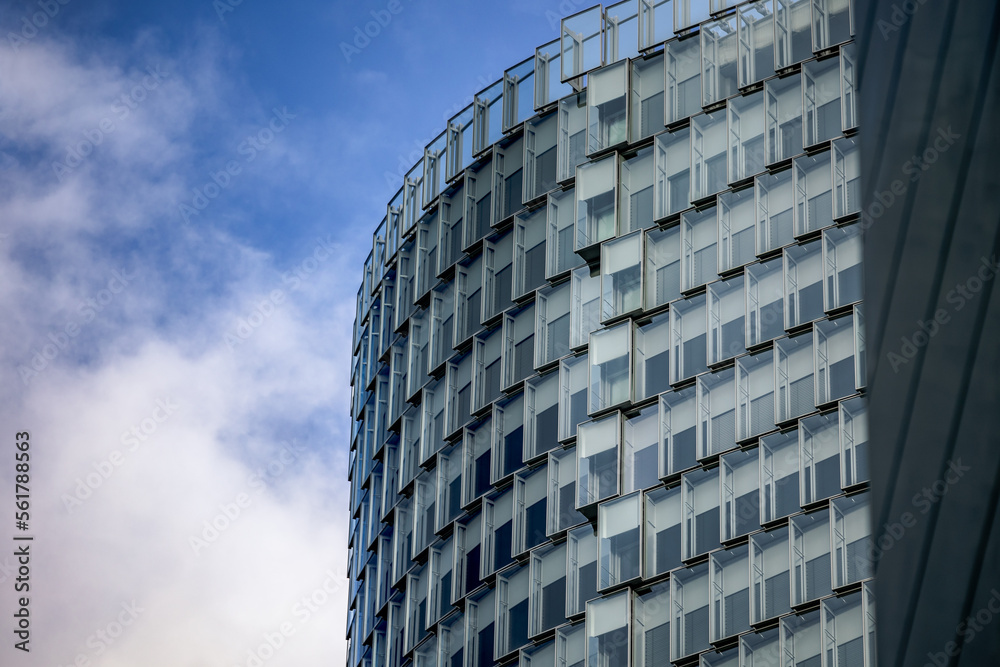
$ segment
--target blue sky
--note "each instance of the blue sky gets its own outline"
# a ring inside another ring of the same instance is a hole
[[[345,2],[20,0],[0,6],[0,370],[0,420],[8,443],[18,430],[31,432],[32,638],[30,658],[13,650],[6,625],[0,655],[2,664],[246,665],[268,635],[289,630],[265,665],[343,664],[344,654],[349,341],[360,268],[387,203],[424,147],[473,96],[558,33],[554,18],[585,7],[571,0],[547,2]],[[12,560],[0,555],[0,616],[12,619]],[[14,478],[12,446],[0,448],[3,498],[11,498]],[[354,43],[356,31],[382,17],[369,42]],[[345,55],[341,43],[364,47]]]

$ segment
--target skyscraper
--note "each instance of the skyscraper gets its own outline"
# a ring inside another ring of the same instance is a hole
[[[361,280],[354,340],[349,665],[482,667],[519,662],[533,667],[691,664],[724,667],[790,664],[839,667],[875,665],[867,423],[856,60],[849,0],[630,0],[564,17],[558,36],[509,69],[442,129],[386,208]]]

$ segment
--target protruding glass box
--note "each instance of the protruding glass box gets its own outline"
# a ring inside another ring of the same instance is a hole
[[[760,447],[761,523],[768,524],[799,511],[799,453],[798,432],[794,429],[788,432],[771,434],[762,437]]]
[[[601,308],[601,286],[600,273],[596,272],[592,273],[589,267],[583,266],[574,270],[571,276],[571,318],[570,345],[572,349],[577,349],[587,344],[591,333],[600,328]]]
[[[568,181],[576,176],[576,168],[586,161],[587,141],[587,90],[582,92],[570,94],[559,101],[557,170],[557,180],[561,183]]]
[[[668,581],[651,587],[647,592],[633,595],[633,631],[632,635],[633,653],[633,665],[653,665],[660,656],[669,656],[670,632],[670,589]]]
[[[475,337],[473,341],[473,406],[475,414],[488,409],[493,401],[501,396],[503,333],[501,327],[490,332]]]
[[[621,434],[622,428],[621,414],[617,412],[600,419],[580,424],[577,441],[577,508],[582,510],[616,495],[619,491]]]
[[[530,557],[531,583],[529,618],[529,628],[531,636],[537,636],[566,622],[566,542],[533,550]]]
[[[709,18],[710,6],[709,0],[674,0],[673,4],[674,8],[674,21],[675,31],[680,32],[685,29],[705,21]]]
[[[463,477],[464,489],[463,506],[469,506],[492,489],[491,482],[491,449],[493,433],[493,424],[492,417],[475,426],[466,429],[463,436],[464,448],[464,468]]]
[[[471,420],[472,377],[473,355],[468,353],[455,360],[447,362],[446,381],[448,385],[447,438],[451,439],[464,426]]]
[[[659,406],[655,404],[644,408],[640,413],[625,420],[622,463],[622,493],[626,494],[634,491],[653,487],[659,483],[660,415]]]
[[[483,583],[480,574],[482,555],[482,514],[478,512],[469,517],[456,522],[454,535],[455,543],[455,555],[452,604],[457,604],[461,599],[479,589]]]
[[[648,146],[627,159],[623,159],[620,164],[619,213],[619,234],[623,235],[641,229],[648,229],[654,225],[654,189],[653,184],[655,168],[654,147]]]
[[[603,16],[601,4],[562,19],[560,35],[561,39],[561,80],[565,82],[587,73],[603,64]]]
[[[681,483],[683,507],[682,540],[682,558],[687,561],[721,547],[719,468],[695,470],[683,474]]]
[[[730,367],[717,372],[699,375],[696,383],[698,398],[698,459],[704,459],[736,447],[735,429],[736,425],[735,376],[734,369]]]
[[[519,393],[508,399],[498,401],[493,404],[492,418],[494,428],[491,452],[493,457],[491,461],[491,483],[498,485],[506,481],[523,466],[523,420],[524,416],[523,393]]]
[[[454,282],[448,282],[437,287],[431,292],[430,313],[431,320],[430,337],[430,366],[432,370],[438,370],[453,355],[455,322],[454,314],[455,310],[454,287]]]
[[[710,619],[710,640],[714,642],[733,636],[750,629],[750,571],[748,553],[748,546],[745,544],[726,550],[715,551],[710,558],[710,575],[713,612]],[[738,652],[734,652],[732,656],[738,658]]]
[[[681,239],[680,226],[676,225],[665,229],[654,229],[646,233],[645,254],[645,306],[648,310],[667,303],[680,297],[681,261]]]
[[[513,233],[514,250],[513,257],[513,285],[512,296],[515,301],[522,301],[533,294],[535,290],[545,284],[546,234],[547,230],[545,206],[529,212],[524,212],[515,217]]]
[[[785,248],[784,255],[785,289],[785,328],[790,329],[817,319],[824,315],[823,293],[823,272],[822,243],[818,240],[800,245],[793,245]]]
[[[457,264],[455,278],[456,300],[456,333],[455,337],[456,345],[460,346],[482,330],[482,310],[483,292],[482,288],[483,266],[482,254],[477,254],[474,258],[463,263]]]
[[[610,64],[623,59],[636,57],[639,53],[638,34],[638,10],[639,0],[623,0],[607,7],[604,14],[605,18],[605,62]]]
[[[654,217],[659,220],[674,215],[691,206],[690,195],[690,127],[685,127],[676,131],[661,133],[655,137]]]
[[[795,196],[794,219],[796,236],[800,236],[833,225],[833,198],[830,153],[825,151],[814,155],[796,157],[793,166],[793,180]]]
[[[811,5],[810,0],[775,0],[775,68],[779,71],[810,58],[812,54],[811,23]]]
[[[626,639],[631,633],[631,593],[627,589],[613,595],[588,602],[586,608],[587,650],[586,667],[603,667],[611,665],[629,666],[630,642]]]
[[[691,188],[691,202],[701,205],[706,198],[710,198],[727,188],[728,174],[727,154],[728,150],[727,131],[727,113],[723,108],[712,113],[698,114],[691,119],[691,165],[692,169]]]
[[[672,351],[671,366],[671,384],[676,384],[707,370],[707,329],[706,296],[701,294],[693,297],[672,302],[670,310],[670,322]]]
[[[801,468],[800,483],[800,499],[803,506],[820,501],[840,493],[839,426],[838,414],[834,412],[807,417],[800,420],[799,425],[800,463]]]
[[[529,603],[530,573],[527,564],[507,571],[497,576],[496,589],[496,625],[494,655],[495,660],[502,660],[529,643]]]
[[[739,86],[743,88],[773,76],[775,72],[774,39],[772,0],[763,0],[759,2],[746,3],[738,8],[739,72]]]
[[[535,49],[534,64],[534,110],[539,111],[562,98],[572,92],[572,86],[561,81],[561,57],[560,40],[556,39]]]
[[[857,128],[857,102],[858,72],[856,52],[856,47],[854,43],[841,45],[840,55],[841,65],[841,96],[843,127],[845,132]]]
[[[526,462],[545,454],[559,445],[558,430],[559,395],[558,372],[550,372],[543,375],[530,378],[525,382],[524,398],[525,406],[525,433],[524,456]]]
[[[821,639],[820,616],[819,611],[815,610],[801,615],[784,616],[779,625],[781,654],[794,665],[810,665],[821,664]]]
[[[791,243],[794,239],[792,170],[785,170],[777,173],[767,173],[757,176],[755,180],[755,194],[757,206],[757,254],[761,255]]]
[[[664,112],[665,108],[664,93],[665,78],[664,73],[664,57],[662,53],[648,58],[632,61],[631,82],[631,125],[630,140],[634,143],[659,132],[664,129]]]
[[[738,93],[738,42],[737,17],[733,14],[703,24],[701,28],[703,106],[707,107]]]
[[[632,379],[631,375],[632,327],[631,321],[627,321],[606,329],[602,329],[591,334],[589,349],[590,368],[589,383],[590,387],[588,407],[588,414],[599,413],[612,408],[626,406],[631,400]]]
[[[546,266],[546,279],[553,279],[582,264],[584,260],[575,253],[575,187],[564,191],[550,192],[547,199]]]
[[[600,504],[598,510],[599,560],[600,565],[598,586],[600,590],[608,589],[641,577],[641,542],[640,538],[641,518],[641,494],[635,493]]]
[[[743,536],[760,529],[759,466],[758,449],[733,451],[720,457],[722,520],[722,540],[726,542]]]
[[[482,321],[487,324],[507,309],[513,306],[512,296],[513,280],[513,257],[514,235],[509,232],[494,241],[485,241],[483,245],[483,291],[484,297],[482,315]]]
[[[832,598],[823,601],[821,609],[822,623],[823,652],[828,658],[827,664],[831,667],[845,667],[849,665],[868,665],[875,664],[866,660],[866,641],[865,612],[862,591],[857,591],[842,597]]]
[[[801,605],[832,594],[829,511],[824,509],[817,512],[793,516],[790,520],[790,554],[792,579],[792,607]]]
[[[504,347],[503,356],[502,387],[507,392],[516,390],[524,379],[533,374],[534,370],[535,320],[535,305],[530,303],[516,312],[509,311],[504,314],[503,325]]]
[[[634,356],[633,360],[635,379],[635,400],[640,401],[665,391],[669,389],[669,362],[670,352],[669,313],[662,313],[643,325],[637,327],[634,331]]]
[[[532,56],[504,72],[503,109],[503,132],[509,132],[515,130],[525,121],[534,115],[534,95],[535,81],[534,72],[535,60]]]
[[[666,392],[660,395],[661,425],[661,440],[663,448],[660,459],[664,466],[661,470],[661,477],[670,476],[697,465],[697,406],[696,387],[690,386],[675,392]]]
[[[640,0],[639,11],[639,34],[640,48],[644,50],[653,47],[674,37],[673,30],[673,9],[670,0]]]
[[[681,235],[682,253],[681,272],[682,276],[681,289],[686,292],[718,278],[717,271],[717,244],[718,232],[717,209],[714,205],[701,210],[689,210],[681,214]]]
[[[502,570],[514,562],[513,553],[513,489],[509,486],[506,491],[484,498],[481,511],[483,522],[483,558],[481,562],[480,573],[483,579],[487,579],[494,573]]]
[[[728,280],[710,283],[707,290],[709,322],[708,326],[709,330],[708,365],[715,365],[745,353],[745,313],[746,301],[744,293],[744,275],[738,275]]]
[[[776,258],[768,261],[748,265],[745,270],[745,283],[747,300],[746,311],[746,344],[749,349],[784,335],[784,311],[783,260]]]
[[[412,651],[416,645],[425,639],[428,633],[426,629],[427,607],[427,584],[429,576],[424,565],[412,571],[407,577],[406,588],[406,596],[404,638],[404,644],[407,652]]]
[[[802,102],[801,83],[801,75],[797,73],[784,78],[773,78],[766,80],[764,88],[766,112],[766,141],[768,166],[787,160],[803,152]],[[779,4],[790,0],[774,0]],[[797,0],[802,3],[807,0]]]
[[[498,80],[474,96],[474,143],[473,150],[474,156],[481,154],[489,148],[502,137],[504,80]]]
[[[816,393],[816,405],[822,406],[857,392],[858,383],[856,376],[854,318],[850,315],[836,319],[819,321],[814,326],[814,337]]]
[[[449,182],[462,175],[463,171],[472,164],[474,140],[473,135],[473,124],[474,110],[471,104],[449,120],[446,131],[447,135],[447,148],[446,152],[447,164],[446,178]]]
[[[589,363],[587,354],[576,357],[567,357],[560,362],[559,377],[560,394],[559,399],[559,440],[563,441],[574,437],[577,432],[577,425],[587,419],[587,407]]]
[[[857,137],[836,139],[832,144],[834,212],[835,221],[851,215],[860,212],[861,208],[860,191],[860,154]]]
[[[701,87],[701,55],[700,40],[696,36],[685,39],[668,41],[664,47],[665,61],[666,119],[667,126],[699,113],[701,109],[702,92]]]
[[[841,90],[840,60],[834,57],[819,61],[810,60],[802,64],[803,83],[805,143],[805,147],[812,147],[842,135],[842,107],[840,98]]]
[[[709,648],[710,598],[709,563],[701,563],[690,568],[680,569],[673,573],[670,580],[671,590],[671,625],[670,660],[675,662],[681,659]]]
[[[681,492],[680,485],[647,492],[644,496],[645,508],[644,539],[644,577],[649,579],[673,570],[681,566],[681,531],[682,515]]]
[[[526,121],[524,125],[524,166],[523,201],[528,204],[544,196],[557,187],[557,157],[558,113],[551,113]]]
[[[853,32],[853,20],[851,4],[851,0],[812,0],[812,44],[814,52],[819,52],[846,41],[850,40]]]
[[[728,103],[728,147],[729,153],[728,170],[728,179],[730,183],[740,183],[764,171],[766,162],[765,127],[765,109],[763,92],[759,90],[747,95],[730,99]]]
[[[432,630],[434,626],[452,610],[451,601],[454,558],[453,547],[453,536],[432,547],[429,554],[430,572],[430,593],[428,602],[427,629]]]
[[[514,519],[514,554],[520,556],[547,540],[546,522],[547,516],[547,488],[549,476],[543,466],[529,471],[524,471],[516,475],[514,479],[515,510]]]
[[[462,448],[462,443],[458,443],[441,451],[438,456],[436,465],[438,498],[437,503],[437,509],[436,530],[440,532],[460,516],[462,512],[462,475],[463,471]]]
[[[586,603],[597,597],[598,540],[593,528],[589,523],[568,531],[566,543],[567,563],[567,587],[566,610],[567,617],[575,616],[584,612]]]
[[[624,236],[605,242],[601,249],[602,323],[642,310],[642,280],[643,246],[644,235],[640,230],[629,235]]]
[[[577,169],[576,186],[576,252],[586,259],[597,259],[599,251],[598,244],[615,236],[617,229],[616,225],[617,213],[617,183],[618,159],[614,154],[582,165]]]
[[[825,310],[832,311],[860,301],[863,296],[863,244],[861,227],[855,224],[824,230],[823,239],[825,279],[824,288],[824,296]]]
[[[757,624],[790,612],[790,585],[788,528],[783,526],[771,531],[755,533],[750,537],[751,571],[751,610],[751,622]]]
[[[742,442],[771,431],[775,429],[774,402],[774,386],[773,349],[769,348],[755,354],[741,357],[736,361],[737,387],[737,438]]]
[[[495,622],[496,609],[495,602],[495,589],[491,588],[470,597],[467,601],[465,613],[466,623],[465,635],[466,639],[466,645],[464,651],[466,655],[466,667],[491,667],[494,663],[495,637],[496,633]]]
[[[838,408],[841,433],[841,486],[846,489],[857,484],[870,480],[868,430],[868,412],[866,398],[858,397],[841,402]]]
[[[776,423],[781,424],[815,411],[813,368],[812,334],[808,331],[797,336],[779,339],[775,343]]]
[[[841,588],[874,576],[874,556],[876,552],[871,530],[871,507],[870,490],[851,496],[836,498],[831,502],[832,551],[834,558],[834,571],[833,588]]]
[[[629,92],[628,79],[629,69],[627,61],[620,61],[592,72],[588,75],[587,112],[588,139],[587,154],[592,155],[627,142],[629,122],[628,115],[628,104]]]
[[[535,307],[535,368],[543,368],[565,356],[570,352],[570,328],[571,282],[563,282],[557,285],[542,287],[536,292]]]
[[[550,452],[547,465],[549,480],[547,503],[548,511],[547,531],[551,537],[581,523],[587,519],[576,510],[576,447],[570,447],[566,449],[557,449]]]

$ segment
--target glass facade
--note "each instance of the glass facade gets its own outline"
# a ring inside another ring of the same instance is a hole
[[[378,223],[358,294],[352,381],[349,667],[580,667],[874,665],[872,530],[864,356],[863,284],[852,5],[850,0],[627,0],[584,9],[558,23],[559,34],[482,91],[433,139]]]

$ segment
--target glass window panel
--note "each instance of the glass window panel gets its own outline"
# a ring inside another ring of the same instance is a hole
[[[619,489],[619,468],[621,435],[622,427],[620,413],[614,413],[606,417],[579,425],[577,444],[577,508],[581,509],[616,495]]]
[[[473,379],[474,411],[478,412],[489,408],[490,404],[500,396],[501,388],[503,336],[502,328],[496,328],[492,332],[476,337],[473,342]]]
[[[404,181],[404,198],[403,223],[399,233],[403,236],[408,236],[422,215],[423,203],[422,197],[423,191],[423,163],[421,159],[407,174]]]
[[[667,487],[645,493],[644,555],[645,557],[644,576],[649,579],[682,566],[681,555],[681,486]]]
[[[427,636],[426,624],[427,612],[427,583],[429,579],[424,567],[420,567],[407,577],[406,596],[405,646],[407,651],[410,651]]]
[[[450,120],[447,127],[447,180],[450,181],[459,176],[468,167],[472,164],[473,148],[473,118],[475,113],[471,104]]]
[[[660,398],[662,454],[661,459],[664,466],[661,470],[661,477],[678,473],[696,465],[697,439],[697,406],[696,387],[690,386],[675,392],[662,393]]]
[[[670,645],[670,660],[675,661],[709,648],[710,588],[708,562],[693,567],[676,571],[671,578],[671,617],[672,635]]]
[[[824,600],[821,608],[823,648],[826,665],[830,667],[846,667],[850,665],[863,665],[868,664],[865,659],[864,634],[865,636],[863,594],[859,591],[840,598]]]
[[[514,130],[523,122],[534,115],[534,88],[535,84],[534,73],[535,59],[532,57],[505,71],[503,97],[504,101],[503,132]]]
[[[864,643],[866,666],[870,666],[874,667],[876,664],[876,654],[877,648],[875,635],[876,613],[875,609],[876,603],[872,585],[871,582],[865,582],[862,587],[862,597],[864,609]]]
[[[473,355],[466,354],[455,361],[449,362],[447,366],[446,378],[448,385],[448,438],[451,439],[471,418],[472,376]]]
[[[811,9],[809,0],[775,0],[775,67],[779,70],[789,67],[812,56],[811,22]]]
[[[502,226],[504,222],[517,212],[522,209],[524,177],[523,167],[524,161],[524,141],[523,136],[518,136],[503,143],[498,143],[493,146],[493,210],[492,222],[493,226]]]
[[[529,616],[530,635],[536,636],[564,623],[566,619],[566,542],[560,544],[533,550],[530,557],[531,581]]]
[[[769,348],[756,354],[741,357],[736,361],[737,384],[737,436],[739,440],[747,440],[775,429],[773,349]]]
[[[586,667],[598,667],[627,666],[629,662],[629,646],[628,637],[630,614],[630,592],[626,590],[611,596],[594,600],[588,603],[586,608],[587,650]]]
[[[873,559],[876,553],[871,531],[871,507],[870,490],[847,497],[837,498],[831,502],[832,549],[834,558],[834,587],[839,588],[872,577],[874,573],[874,564]]]
[[[406,321],[413,313],[415,309],[414,301],[415,279],[415,263],[414,244],[411,240],[401,248],[397,257],[396,273],[397,275],[395,295],[396,302],[394,311],[395,319],[395,326],[396,330],[402,330]]]
[[[662,313],[647,323],[635,329],[633,359],[635,379],[635,401],[640,401],[660,393],[669,389],[669,358],[670,354],[669,317],[668,313]]]
[[[574,178],[576,174],[576,168],[586,161],[587,143],[587,90],[580,93],[570,94],[559,101],[557,171],[558,181],[563,182]]]
[[[862,230],[858,224],[824,230],[823,240],[825,260],[825,302],[826,310],[834,310],[861,300],[863,289],[863,278],[862,259],[863,251]]]
[[[825,60],[804,62],[802,67],[805,129],[805,146],[813,146],[839,136],[842,130],[842,109],[840,97],[841,90],[840,61],[836,58],[830,58]]]
[[[590,391],[588,412],[592,414],[628,403],[631,397],[631,370],[632,324],[628,321],[609,328],[591,333],[589,350],[590,366]]]
[[[818,52],[851,39],[852,28],[851,7],[851,0],[812,0],[812,30],[813,50]]]
[[[685,39],[669,41],[664,48],[665,62],[666,120],[668,125],[694,115],[701,110],[702,91],[701,86],[701,56],[700,41],[696,36]]]
[[[739,65],[739,86],[745,87],[773,76],[775,64],[772,0],[761,0],[763,1],[743,4],[738,11]]]
[[[745,353],[745,341],[746,337],[744,328],[746,301],[744,293],[744,276],[738,275],[726,281],[720,281],[710,284],[707,289],[709,321],[709,364],[713,365]]]
[[[866,398],[859,397],[840,402],[839,407],[842,473],[842,486],[846,488],[862,482],[870,480],[868,431],[868,414]]]
[[[505,314],[503,325],[504,344],[503,361],[503,383],[504,391],[512,391],[517,388],[523,380],[534,372],[535,319],[534,304],[529,304],[514,313],[509,312]]]
[[[465,429],[464,438],[464,474],[465,496],[463,504],[467,506],[486,493],[491,489],[491,450],[493,425],[492,419],[488,419],[474,428]]]
[[[856,393],[855,335],[853,317],[849,315],[836,319],[817,322],[814,328],[814,335],[816,394],[817,405],[822,405]]]
[[[720,520],[720,493],[718,467],[707,470],[697,470],[685,473],[682,477],[683,520],[682,527],[682,556],[686,561],[719,548],[721,531]]]
[[[781,667],[780,657],[779,628],[773,628],[759,633],[749,633],[741,636],[739,647],[741,665],[748,667]]]
[[[710,638],[713,642],[750,630],[750,592],[748,546],[744,544],[738,547],[713,553],[710,559],[710,573],[712,601],[712,612],[710,618]],[[731,656],[738,658],[738,651],[734,651]],[[713,665],[731,664],[717,662]],[[738,659],[732,667],[738,667]]]
[[[653,180],[654,176],[654,150],[652,146],[640,150],[634,157],[622,161],[620,165],[619,214],[619,233],[623,235],[636,230],[651,228],[654,223],[654,214],[653,210],[654,194]]]
[[[673,11],[669,0],[640,0],[639,7],[639,30],[640,48],[647,49],[665,41],[673,37]]]
[[[641,576],[640,560],[641,494],[636,493],[600,504],[598,512],[599,556],[599,589],[605,589],[624,583]]]
[[[800,459],[801,470],[800,483],[801,503],[805,505],[829,498],[840,493],[839,422],[837,412],[802,418],[799,423]]]
[[[495,589],[488,589],[467,601],[465,614],[466,620],[466,627],[465,631],[466,643],[464,651],[466,655],[466,667],[491,667],[494,663],[495,636],[496,632],[495,623]]]
[[[776,433],[762,437],[760,449],[761,515],[762,524],[772,522],[799,511],[799,447],[797,429],[782,433]]]
[[[478,512],[472,516],[456,523],[455,528],[455,563],[453,567],[454,577],[453,581],[452,604],[458,603],[460,599],[473,592],[483,584],[480,574],[482,557],[482,515]]]
[[[462,445],[458,443],[444,450],[439,454],[436,467],[438,496],[436,529],[440,531],[460,516],[462,512],[462,474],[463,470]]]
[[[853,42],[842,46],[840,51],[842,87],[841,94],[843,129],[847,131],[857,127],[857,64],[855,44]]]
[[[824,316],[823,303],[823,263],[821,255],[822,244],[818,240],[801,245],[790,246],[785,249],[784,256],[785,283],[786,287],[785,302],[785,327],[789,329]]]
[[[717,279],[717,261],[718,257],[717,244],[718,232],[717,207],[713,206],[702,210],[690,210],[681,214],[682,272],[682,290],[687,291]]]
[[[803,614],[783,617],[780,624],[780,640],[781,654],[788,665],[821,665],[821,646],[820,641],[821,635],[819,610]]]
[[[670,366],[672,384],[676,384],[707,370],[707,327],[706,298],[704,293],[693,297],[672,302],[670,312],[671,341],[673,352],[672,362]]]
[[[818,230],[831,225],[833,216],[833,198],[830,155],[825,151],[816,155],[799,157],[794,160],[793,176],[795,195],[795,234],[799,235]]]
[[[564,282],[554,286],[540,288],[536,295],[535,320],[535,368],[541,368],[570,353],[570,326],[571,282]]]
[[[571,188],[565,191],[549,193],[547,203],[546,278],[552,279],[582,264],[584,260],[575,253],[575,189]]]
[[[773,174],[762,174],[755,179],[755,194],[757,206],[757,253],[762,254],[793,242],[794,231],[793,224],[792,170],[786,170]]]
[[[808,331],[797,336],[779,339],[775,343],[775,366],[776,414],[777,423],[784,423],[809,413],[815,410],[813,371],[812,336]]]
[[[561,23],[561,78],[564,82],[582,75],[603,64],[603,18],[601,4],[563,19]]]
[[[479,253],[465,265],[459,264],[456,270],[455,284],[456,288],[456,345],[460,345],[482,330],[482,310],[483,292],[482,288],[483,268],[483,256]]]
[[[585,345],[589,342],[590,334],[600,328],[601,312],[601,283],[599,271],[592,274],[589,267],[583,266],[574,270],[571,277],[572,292],[570,346],[575,349]]]
[[[503,98],[504,80],[499,80],[488,87],[474,97],[474,153],[478,154],[489,148],[502,137],[503,109]]]
[[[597,244],[616,235],[616,189],[618,159],[614,154],[599,160],[581,165],[577,170],[576,187],[576,252],[584,251]],[[587,254],[581,253],[585,258]]]
[[[585,517],[576,510],[576,450],[574,446],[566,449],[559,449],[550,451],[547,466],[549,481],[547,504],[548,508],[548,535],[555,535],[585,521]]]
[[[738,44],[737,19],[734,14],[704,24],[701,28],[703,99],[703,106],[708,106],[732,96],[738,92]]]
[[[831,568],[829,512],[824,509],[817,512],[793,516],[790,520],[790,551],[793,606],[803,604],[831,594]]]
[[[444,667],[461,667],[464,663],[465,631],[465,615],[460,613],[440,625],[438,631],[439,666]]]
[[[500,484],[521,468],[523,464],[523,419],[524,415],[523,394],[517,394],[512,398],[494,403],[493,408],[494,439],[491,448],[494,458],[491,463],[492,469],[492,480],[494,484]]]
[[[646,593],[633,595],[633,626],[632,630],[633,664],[637,667],[652,667],[663,662],[664,658],[669,655],[670,632],[670,586],[665,582],[650,588]]]
[[[546,211],[544,207],[530,212],[524,212],[515,217],[513,236],[514,243],[513,266],[514,281],[513,288],[513,297],[518,300],[530,295],[537,288],[545,284],[546,224]]]
[[[559,378],[560,388],[559,436],[561,441],[574,437],[577,432],[577,425],[587,419],[587,403],[589,363],[587,354],[563,359],[560,363]]]
[[[776,259],[770,261],[747,265],[745,272],[745,282],[747,299],[746,312],[746,343],[748,348],[764,343],[783,335],[784,291],[782,287],[782,274],[783,262]]]
[[[430,597],[427,618],[427,629],[431,630],[437,622],[452,610],[451,601],[453,565],[454,556],[453,551],[453,538],[450,537],[430,551],[429,562],[431,581]]]
[[[691,118],[691,201],[696,202],[711,197],[727,188],[728,175],[727,156],[727,113],[724,108],[711,113],[700,114]]]
[[[584,613],[586,602],[597,597],[597,571],[598,541],[593,526],[586,524],[567,532],[567,587],[566,610],[568,616]]]
[[[485,242],[483,250],[483,286],[484,290],[483,321],[489,321],[513,305],[512,298],[513,276],[513,255],[514,235],[511,231],[493,242]]]
[[[415,564],[410,557],[412,546],[412,523],[411,498],[404,498],[397,504],[394,520],[395,529],[393,533],[394,542],[393,547],[394,558],[393,563],[393,587],[396,588],[406,574]]]
[[[529,591],[529,567],[525,565],[509,570],[497,578],[496,597],[496,636],[494,657],[498,660],[504,659],[529,643],[529,629],[528,625],[529,605],[528,595]]]
[[[642,281],[643,233],[637,232],[630,235],[611,240],[601,246],[602,321],[606,321],[639,311],[642,307]]]
[[[558,372],[551,372],[541,376],[531,378],[525,382],[525,432],[524,455],[526,461],[542,455],[558,446],[559,377]]]
[[[465,175],[464,230],[465,235],[463,247],[464,252],[470,252],[485,238],[491,234],[492,230],[494,205],[493,193],[493,161],[491,157],[477,171],[467,170]]]
[[[633,143],[662,131],[664,127],[664,112],[665,108],[664,93],[665,78],[664,73],[664,58],[662,53],[649,58],[637,60],[632,63],[631,80],[631,119],[630,138]]]
[[[526,121],[524,133],[524,156],[523,201],[527,203],[544,196],[557,187],[556,163],[557,159],[558,113],[549,114]]]
[[[800,73],[779,79],[773,78],[767,80],[764,87],[766,116],[766,135],[767,161],[769,165],[783,161],[803,152],[802,104],[801,81]],[[774,0],[778,2],[788,2],[791,0]],[[801,3],[806,0],[797,0]]]
[[[710,9],[709,0],[674,0],[674,20],[675,30],[679,32],[684,29],[695,25],[708,19]]]
[[[645,309],[651,309],[674,300],[680,297],[681,258],[680,245],[680,226],[676,225],[670,228],[649,230],[646,235],[645,254],[646,258],[645,293]]]
[[[734,368],[730,367],[722,371],[697,376],[697,386],[699,423],[698,438],[698,458],[703,459],[735,447],[736,443],[735,377]]]
[[[419,461],[421,465],[425,465],[435,453],[444,447],[445,417],[445,409],[447,401],[446,386],[444,380],[437,380],[427,386],[423,393],[421,407],[421,416],[420,457]]]
[[[853,306],[855,337],[855,358],[856,368],[855,373],[858,385],[857,388],[860,392],[866,385],[866,361],[864,323],[862,304],[858,303]]]
[[[752,177],[756,174],[764,171],[766,161],[764,96],[763,91],[759,90],[748,95],[729,99],[728,112],[729,183],[736,183]]]
[[[547,511],[546,507],[548,475],[544,467],[539,467],[529,473],[525,472],[515,476],[515,540],[514,551],[519,555],[547,541],[546,521]]]
[[[429,347],[430,345],[430,363],[431,369],[437,370],[453,355],[455,321],[454,320],[455,303],[454,296],[454,282],[448,282],[434,289],[431,294],[431,305],[430,312],[431,322]]]
[[[439,276],[446,272],[449,268],[461,259],[464,242],[464,205],[465,199],[464,180],[460,180],[460,185],[447,194],[443,194],[440,199],[439,216],[438,263],[437,272]]]
[[[655,141],[654,213],[655,219],[661,219],[675,214],[691,206],[690,197],[690,128],[686,127],[676,131],[657,134]]]
[[[536,111],[548,106],[571,92],[573,88],[567,83],[563,83],[561,79],[561,52],[560,48],[561,40],[557,39],[539,47],[535,50],[534,69],[535,73],[534,106]]]
[[[587,154],[591,155],[626,142],[628,138],[628,62],[621,61],[590,73],[588,80],[588,123],[588,135]]]
[[[635,57],[639,52],[638,37],[638,10],[639,0],[626,0],[610,5],[605,12],[605,45],[606,63],[616,62],[622,59]]]
[[[722,527],[722,537],[725,542],[734,539],[760,529],[759,472],[758,449],[735,451],[721,457]]]
[[[659,440],[659,406],[655,404],[646,408],[637,415],[625,420],[622,486],[622,494],[651,487],[659,484]]]
[[[751,621],[756,624],[790,612],[790,580],[788,528],[783,526],[774,530],[752,535],[750,539],[752,610]]]
[[[557,665],[571,667],[584,667],[586,648],[585,623],[580,623],[573,626],[567,626],[557,629],[555,637]]]
[[[841,138],[833,141],[834,203],[834,217],[838,219],[860,211],[861,207],[860,196],[860,155],[857,138]]]
[[[495,496],[485,498],[482,504],[484,557],[481,562],[481,574],[484,579],[513,563],[513,488],[508,486],[507,490]]]

